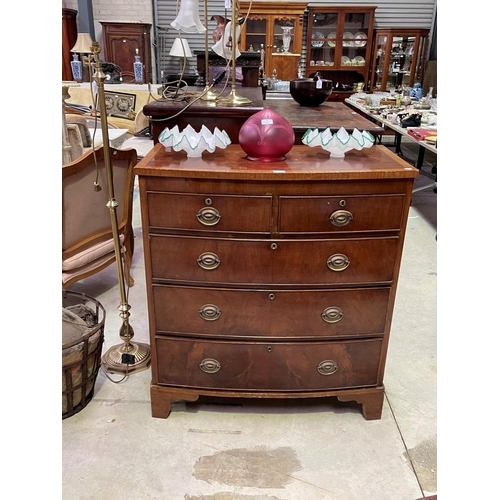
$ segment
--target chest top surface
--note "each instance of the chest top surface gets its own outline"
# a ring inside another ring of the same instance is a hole
[[[233,143],[223,150],[217,150],[213,153],[204,155],[200,158],[188,158],[184,152],[167,151],[159,142],[142,161],[137,164],[134,170],[136,175],[158,177],[181,177],[205,179],[276,180],[282,181],[313,180],[353,180],[376,179],[412,179],[418,176],[418,170],[384,147],[376,146],[359,151],[350,151],[343,159],[331,158],[328,153],[316,148],[300,145],[294,146],[283,161],[271,162],[250,161],[239,145]]]

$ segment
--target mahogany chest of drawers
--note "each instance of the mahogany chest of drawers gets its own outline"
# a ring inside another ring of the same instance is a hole
[[[292,148],[285,161],[272,163],[250,162],[237,144],[196,159],[167,150],[159,143],[134,169],[139,178],[152,361],[152,417],[168,417],[172,401],[195,401],[201,396],[277,398],[331,397],[360,403],[365,419],[380,419],[384,396],[383,375],[413,181],[419,172],[382,146],[348,153],[344,159],[330,158],[327,152],[300,145]]]

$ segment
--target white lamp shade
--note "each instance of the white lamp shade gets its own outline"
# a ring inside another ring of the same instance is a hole
[[[176,57],[193,57],[187,40],[183,38],[175,38],[171,49],[169,55]]]
[[[205,26],[201,23],[199,16],[199,0],[181,0],[181,2],[178,14],[175,20],[171,22],[171,26],[180,31],[191,33],[204,33],[206,30]]]
[[[232,60],[232,46],[227,46],[235,42],[228,43],[232,36],[232,20],[226,24],[224,34],[212,48],[215,53],[227,60]],[[235,39],[239,41],[241,29],[237,24],[236,29]],[[238,46],[236,43],[235,50],[235,58],[237,59],[241,54],[238,48]]]
[[[70,51],[76,53],[91,53],[91,46],[93,41],[89,33],[78,33],[76,43]]]

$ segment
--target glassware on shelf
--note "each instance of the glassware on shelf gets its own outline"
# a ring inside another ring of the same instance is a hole
[[[293,28],[294,27],[288,26],[282,26],[283,34],[282,36],[283,40],[283,51],[285,52],[289,52],[289,50],[291,39],[291,32]]]

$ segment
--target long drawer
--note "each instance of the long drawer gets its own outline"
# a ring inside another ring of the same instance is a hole
[[[384,335],[390,288],[375,288],[332,290],[257,290],[245,289],[239,290],[182,286],[154,285],[152,288],[156,329],[157,333],[218,337],[249,338],[279,338],[302,339],[354,337]]]
[[[404,195],[374,195],[370,196],[319,196],[315,197],[309,196],[281,196],[279,203],[279,233],[307,233],[324,232],[335,233],[347,231],[372,231],[397,230],[401,227],[404,204]]]
[[[170,280],[211,284],[263,284],[286,285],[310,285],[387,283],[392,281],[398,246],[398,237],[349,239],[269,240],[241,240],[221,238],[216,239],[163,235],[150,235],[151,262],[152,276],[154,280]]]
[[[148,192],[148,217],[150,227],[188,231],[191,230],[204,231],[271,233],[272,196],[235,196],[225,195],[174,193]]]
[[[285,391],[322,390],[373,386],[377,385],[377,375],[382,345],[382,339],[372,339],[361,341],[344,341],[297,343],[282,343],[214,341],[194,340],[181,338],[157,337],[155,341],[158,363],[158,383],[179,387],[234,390]]]

